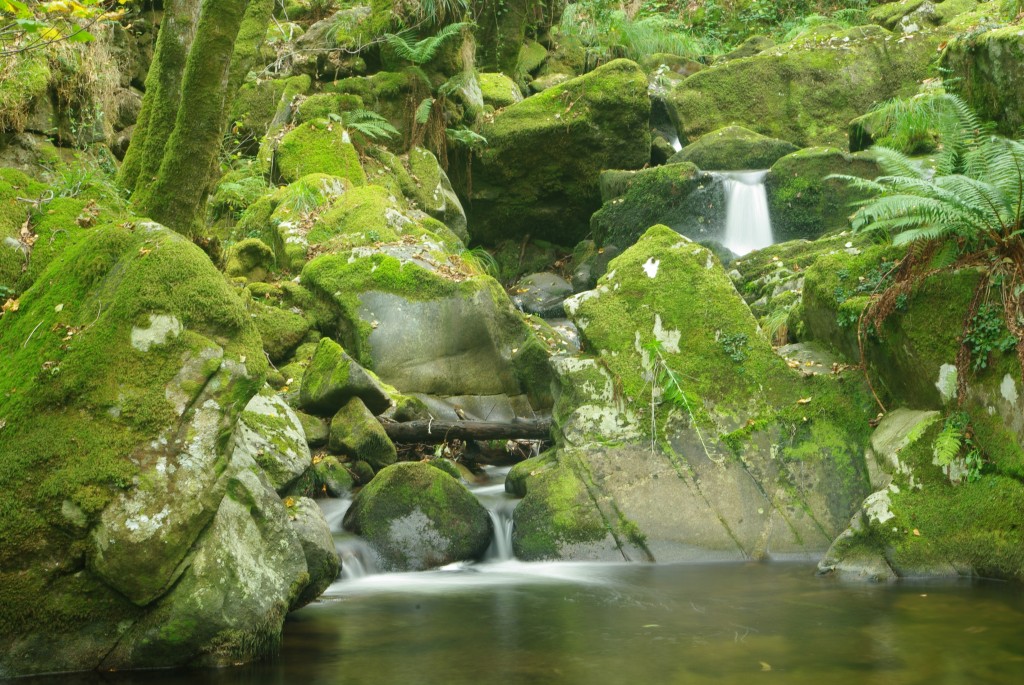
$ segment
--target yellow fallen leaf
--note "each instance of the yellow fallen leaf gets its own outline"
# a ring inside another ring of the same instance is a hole
[[[920,530],[915,528],[913,531],[912,531],[915,536],[921,536]]]
[[[9,298],[3,305],[0,311],[5,312],[14,312],[18,311],[20,305],[18,299]]]
[[[61,304],[56,305],[54,309],[54,311],[58,313],[62,311],[64,307],[64,303],[59,303]]]
[[[804,398],[798,399],[796,403],[799,405],[802,405],[809,404],[812,400],[811,396],[810,397]]]
[[[760,662],[761,670],[761,671],[765,672],[772,671],[772,668],[770,664],[766,662],[762,661]]]

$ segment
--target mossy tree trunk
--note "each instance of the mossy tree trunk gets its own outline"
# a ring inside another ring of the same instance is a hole
[[[259,51],[273,7],[273,0],[170,0],[158,40],[157,51],[147,81],[147,89],[139,122],[120,174],[121,184],[133,192],[132,202],[134,210],[187,235],[196,236],[199,232],[210,175],[221,146],[227,108]]]

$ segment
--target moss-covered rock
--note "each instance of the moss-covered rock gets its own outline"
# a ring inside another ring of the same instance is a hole
[[[873,436],[868,457],[876,473],[876,492],[869,496],[851,522],[850,528],[837,540],[819,566],[826,571],[834,571],[843,576],[896,578],[901,577],[971,576],[1024,580],[1024,557],[1021,534],[1024,486],[996,460],[983,464],[982,471],[968,478],[970,471],[962,452],[946,463],[939,460],[939,437],[951,420],[937,413],[899,409],[886,415]]]
[[[849,229],[849,218],[855,211],[853,203],[867,198],[865,191],[854,189],[845,181],[827,178],[833,173],[873,179],[882,173],[870,152],[847,153],[835,148],[807,148],[783,157],[773,164],[765,182],[774,239],[779,242],[801,239],[813,239],[830,232]]]
[[[457,561],[482,558],[490,542],[493,527],[488,513],[475,497],[455,479],[441,470],[421,462],[406,462],[383,469],[355,498],[344,519],[344,527],[365,537],[376,550],[385,569],[393,571],[421,570],[445,565]]]
[[[484,104],[499,109],[521,102],[523,97],[515,81],[501,73],[479,73],[477,77],[480,87]]]
[[[404,132],[411,132],[415,113],[415,106],[432,92],[432,87],[421,71],[408,70],[404,71],[383,71],[364,77],[352,77],[338,80],[324,85],[324,91],[358,96],[365,107],[383,116],[398,130]],[[408,136],[391,138],[385,142],[389,148],[398,151],[405,151],[410,143]]]
[[[251,281],[266,281],[270,269],[274,266],[274,251],[258,238],[248,238],[229,247],[225,259],[225,273],[230,276],[244,278]]]
[[[201,250],[179,235],[152,223],[138,221],[98,227],[57,257],[21,299],[19,309],[0,316],[0,432],[0,482],[6,494],[0,509],[0,635],[3,673],[223,663],[251,659],[278,639],[285,611],[308,580],[301,547],[288,527],[283,506],[258,464],[232,452],[231,432],[243,408],[262,385],[267,369],[257,331],[239,298]],[[201,606],[231,607],[207,614]]]
[[[797,151],[797,147],[787,141],[770,138],[738,126],[730,126],[705,135],[686,147],[671,158],[669,162],[690,162],[702,170],[744,170],[767,169],[782,157]]]
[[[310,451],[298,416],[270,387],[266,386],[248,402],[239,419],[239,424],[235,432],[235,451],[259,464],[270,483],[278,493],[284,493],[311,465]]]
[[[965,12],[969,12],[978,6],[978,0],[939,0],[935,2],[924,0],[900,0],[896,2],[888,2],[872,9],[868,14],[869,20],[888,29],[908,33],[914,33],[922,29],[944,24]]]
[[[598,244],[605,246],[613,245],[621,249],[630,246],[650,227],[657,224],[667,225],[679,233],[695,240],[720,240],[724,229],[725,198],[721,182],[711,175],[701,171],[691,163],[684,162],[655,167],[634,172],[607,171],[601,175],[604,204],[591,218],[591,233]]]
[[[303,409],[322,415],[332,415],[353,397],[358,397],[374,415],[381,414],[393,404],[388,394],[379,381],[348,356],[342,347],[329,338],[322,338],[303,376],[300,403]]]
[[[684,143],[692,141],[724,126],[739,125],[765,135],[789,141],[799,146],[820,145],[845,146],[847,123],[880,100],[915,93],[919,81],[929,75],[929,65],[938,46],[947,34],[934,32],[916,34],[912,39],[903,39],[876,25],[833,32],[824,29],[815,30],[790,42],[750,57],[724,62],[690,76],[672,94]]]
[[[512,538],[513,550],[517,558],[527,561],[571,558],[578,559],[622,560],[616,542],[582,481],[576,477],[572,469],[556,460],[552,454],[523,462],[515,467],[516,475],[509,474],[515,493],[524,497],[513,513],[514,528]]]
[[[1024,78],[1020,66],[1024,58],[1024,39],[1019,25],[1012,25],[983,32],[967,32],[950,41],[943,54],[940,64],[952,74],[951,88],[963,96],[982,118],[995,121],[1000,132],[1010,136],[1018,135],[1024,123]]]
[[[753,35],[746,39],[738,46],[734,49],[718,58],[717,62],[725,62],[742,58],[751,57],[776,46],[776,42],[767,36],[761,35]]]
[[[513,308],[501,286],[490,277],[473,274],[464,263],[453,259],[438,242],[409,240],[325,255],[310,262],[303,271],[302,282],[338,308],[338,338],[355,359],[403,393],[419,392],[443,395],[484,394],[529,394],[537,409],[550,403],[546,351]]]
[[[591,513],[611,535],[613,552],[626,559],[719,559],[769,556],[778,553],[814,555],[825,550],[869,488],[862,456],[871,404],[857,375],[805,377],[793,370],[772,349],[712,253],[663,226],[655,226],[613,262],[595,290],[578,294],[565,307],[579,328],[589,356],[559,358],[554,364],[558,379],[554,416],[560,435],[555,460],[589,493]],[[553,528],[540,516],[517,534],[545,537]]]
[[[289,515],[289,521],[301,544],[310,581],[295,600],[290,608],[294,610],[315,600],[333,583],[338,576],[341,564],[335,545],[330,527],[316,502],[308,497],[285,498],[284,503]]]
[[[286,134],[281,140],[277,149],[276,168],[279,175],[286,183],[292,183],[309,174],[320,173],[343,178],[357,186],[365,184],[366,178],[359,161],[358,155],[350,141],[347,133],[341,125],[322,119],[318,119],[303,124]]]
[[[608,168],[630,169],[642,167],[650,157],[650,137],[648,126],[650,107],[646,77],[636,64],[625,60],[615,60],[586,75],[554,87],[501,111],[479,131],[489,143],[472,163],[472,183],[457,162],[449,168],[457,189],[471,201],[467,204],[470,232],[475,241],[493,244],[502,239],[514,239],[526,234],[562,245],[574,245],[588,232],[587,217],[599,207],[598,174]]]
[[[239,143],[245,149],[252,151],[275,124],[280,125],[286,123],[292,102],[296,96],[307,93],[311,87],[311,79],[304,75],[283,79],[263,80],[245,84],[240,89],[231,108],[232,133],[237,137]]]
[[[6,60],[0,75],[0,133],[13,132],[20,132],[27,123],[34,100],[45,97],[51,80],[51,72],[47,50],[33,50],[31,51],[17,52]]]
[[[310,330],[310,321],[304,316],[289,309],[273,306],[254,300],[248,305],[250,313],[260,333],[264,349],[269,359],[275,364],[287,360],[292,351],[305,339]]]
[[[365,461],[377,470],[394,463],[398,459],[395,447],[374,415],[357,396],[346,402],[333,417],[331,421],[328,445],[333,452],[343,454],[355,460]]]

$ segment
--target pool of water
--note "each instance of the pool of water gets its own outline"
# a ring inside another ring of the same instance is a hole
[[[1024,599],[1018,586],[985,582],[848,585],[816,576],[809,565],[787,563],[708,565],[528,564],[512,561],[421,573],[378,575],[335,583],[321,600],[288,617],[281,651],[273,661],[246,667],[214,671],[89,675],[60,678],[61,683],[93,682],[232,685],[281,684],[337,685],[525,683],[608,684],[792,683],[837,684],[1024,683]]]

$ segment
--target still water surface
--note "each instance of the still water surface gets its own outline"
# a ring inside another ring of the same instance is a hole
[[[428,685],[559,683],[586,685],[701,684],[705,683],[924,684],[1024,683],[1024,599],[1018,586],[990,583],[903,584],[895,586],[844,585],[832,579],[815,577],[808,564],[688,565],[528,564],[512,561],[423,573],[380,575],[335,583],[322,600],[293,614],[286,624],[283,647],[274,662],[218,671],[63,677],[50,683],[104,682],[155,685],[293,685]]]

